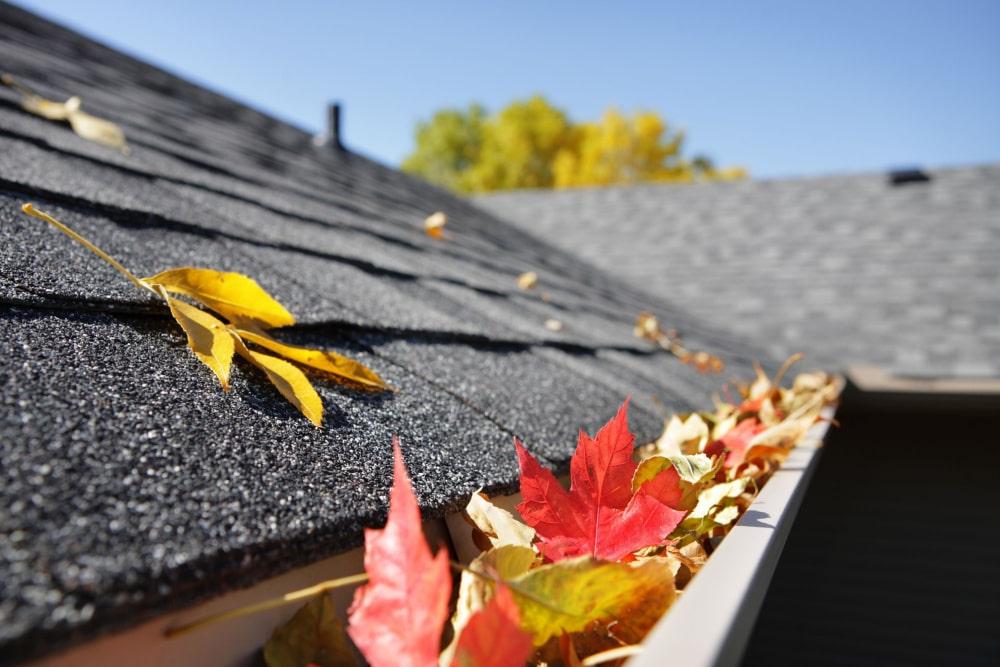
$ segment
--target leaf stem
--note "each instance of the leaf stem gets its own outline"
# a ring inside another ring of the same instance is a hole
[[[26,96],[39,97],[35,92],[23,84],[14,79],[9,73],[3,73],[0,77],[0,83]]]
[[[150,286],[133,274],[119,262],[82,236],[50,215],[34,207],[33,203],[27,203],[22,206],[22,211],[31,216],[46,222],[76,241],[109,264],[141,290],[154,291]]]
[[[173,638],[215,623],[240,617],[279,607],[335,589],[367,581],[369,576],[365,573],[361,573],[322,582],[312,586],[287,593],[279,597],[210,615],[182,625],[165,629],[164,635],[168,638]]]
[[[787,371],[797,362],[804,358],[804,354],[800,352],[791,355],[784,361],[782,365],[776,373],[771,385],[775,388],[780,387],[780,383]]]

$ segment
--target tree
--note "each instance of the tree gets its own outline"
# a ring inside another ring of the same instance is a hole
[[[705,157],[687,159],[682,156],[684,132],[672,130],[656,112],[637,112],[629,118],[614,108],[607,111],[599,121],[574,124],[565,112],[549,103],[544,97],[537,95],[526,100],[516,101],[489,118],[481,106],[471,105],[467,111],[447,110],[437,112],[430,121],[418,124],[416,150],[403,162],[403,169],[436,184],[463,192],[479,192],[520,188],[539,188],[628,184],[643,182],[690,182],[698,180],[729,180],[746,177],[743,168],[718,169]]]
[[[472,167],[468,183],[470,191],[487,191],[520,188],[545,188],[554,186],[553,164],[557,154],[564,149],[572,137],[573,131],[567,115],[540,96],[535,96],[527,100],[514,102],[486,122],[480,161]]]
[[[482,106],[471,104],[467,110],[447,109],[436,112],[430,121],[418,123],[416,134],[416,150],[404,160],[402,167],[404,171],[419,175],[429,182],[457,191],[472,191],[467,182],[470,170],[479,163],[482,150],[486,113]]]

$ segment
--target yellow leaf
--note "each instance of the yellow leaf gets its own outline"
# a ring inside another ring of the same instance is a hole
[[[287,345],[265,335],[242,329],[236,329],[237,333],[244,341],[266,348],[294,362],[364,387],[370,389],[385,390],[389,387],[375,372],[356,361],[333,352]]]
[[[665,559],[649,559],[636,564],[603,562],[585,557],[561,561],[533,569],[508,582],[520,609],[522,627],[532,633],[535,646],[542,646],[553,636],[581,631],[595,621],[606,622],[627,617],[635,613],[662,615],[674,598],[673,581],[669,566]]]
[[[672,467],[676,470],[680,478],[679,485],[682,491],[682,495],[677,507],[683,509],[690,509],[694,507],[701,492],[712,480],[723,464],[724,457],[717,457],[713,460],[703,454],[689,455],[676,455],[668,457],[652,456],[642,461],[636,469],[632,482],[633,490],[638,490],[642,485],[658,476],[662,471]]]
[[[255,365],[266,373],[269,379],[282,395],[316,426],[321,426],[323,415],[322,401],[302,371],[290,363],[273,356],[249,350],[238,338],[236,348],[240,355]]]
[[[491,599],[494,587],[493,577],[498,577],[502,580],[510,580],[527,572],[538,562],[538,556],[534,550],[527,547],[512,545],[505,545],[482,553],[469,564],[469,572],[462,573],[457,605],[453,621],[457,636],[459,631],[473,614],[483,608]],[[472,572],[487,576],[478,576]]]
[[[190,296],[237,325],[259,325],[266,328],[286,326],[296,323],[294,317],[253,279],[242,274],[190,267],[182,267],[167,270],[145,279],[146,283],[163,286],[169,291]]]
[[[16,81],[8,74],[3,74],[0,78],[0,82],[22,94],[21,106],[29,112],[49,120],[58,121],[68,120],[74,131],[81,137],[128,153],[128,149],[123,132],[116,124],[81,111],[81,99],[75,96],[62,103],[52,101],[39,96],[26,86]]]
[[[22,207],[23,212],[46,222],[78,242],[117,270],[139,289],[152,292],[166,301],[174,318],[187,334],[190,348],[217,376],[224,389],[228,389],[228,380],[234,351],[263,370],[282,394],[317,426],[321,426],[323,413],[322,401],[303,373],[295,366],[279,358],[248,350],[235,327],[227,326],[210,314],[169,295],[168,290],[188,294],[232,320],[242,321],[245,326],[256,328],[255,321],[291,324],[295,319],[253,280],[240,274],[226,273],[205,269],[184,268],[167,270],[149,279],[139,279],[115,259],[70,228],[27,202]],[[331,353],[285,345],[272,340],[258,331],[243,331],[258,345],[269,346],[306,365],[340,376],[353,374],[357,381],[385,386],[378,376],[359,364]],[[10,85],[5,74],[2,83]]]
[[[229,390],[229,378],[234,348],[234,339],[223,323],[208,313],[179,300],[170,297],[164,293],[162,295],[166,301],[174,318],[187,334],[189,346],[199,359],[214,372],[225,390]]]
[[[692,519],[700,519],[706,517],[720,509],[730,501],[738,497],[745,491],[750,479],[745,476],[731,481],[716,484],[702,491],[698,497],[698,503],[687,518]]]
[[[513,545],[530,548],[535,537],[535,530],[514,518],[511,513],[495,505],[480,493],[476,492],[472,495],[465,511],[476,527],[484,533],[495,548],[505,545]]]
[[[35,95],[30,95],[24,97],[21,101],[21,105],[26,111],[50,120],[65,120],[69,117],[69,112],[65,103],[60,103],[45,99]]]
[[[455,612],[452,617],[453,640],[443,653],[445,659],[441,660],[441,664],[449,665],[462,629],[473,615],[484,608],[492,598],[495,586],[493,577],[498,577],[502,580],[512,579],[528,571],[538,560],[538,556],[534,550],[526,546],[506,545],[483,552],[470,563],[468,570],[462,572]]]
[[[447,215],[439,211],[432,214],[425,219],[424,228],[426,233],[433,238],[440,239],[444,237],[444,229],[447,223]]]
[[[536,287],[538,282],[538,276],[536,272],[532,271],[528,271],[519,275],[517,279],[517,285],[519,289],[527,291]]]
[[[68,119],[73,130],[82,138],[127,152],[127,146],[124,133],[119,126],[109,121],[102,119],[81,111],[76,111],[69,114]]]
[[[702,451],[708,442],[709,434],[709,427],[701,417],[696,412],[683,420],[676,416],[672,416],[663,433],[657,441],[655,446],[656,452],[668,457],[679,455],[694,454]]]

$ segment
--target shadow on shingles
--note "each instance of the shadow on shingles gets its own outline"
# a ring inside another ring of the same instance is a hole
[[[64,310],[44,310],[16,307],[5,307],[0,303],[0,321],[26,321],[54,317],[60,319],[70,328],[75,324],[99,324],[123,326],[144,337],[166,335],[170,345],[178,350],[189,351],[185,336],[169,317],[157,318]],[[288,420],[303,420],[301,413],[278,393],[264,375],[242,359],[233,358],[233,385],[246,384],[244,392],[234,388],[250,408],[272,417]],[[339,429],[351,426],[347,413],[338,406],[337,400],[362,403],[373,409],[381,409],[396,396],[391,392],[372,392],[343,385],[320,374],[303,369],[318,391],[326,395],[324,402],[324,428]],[[366,348],[350,341],[338,340],[337,345],[341,353],[352,356]],[[308,343],[323,348],[330,348],[328,340]],[[169,363],[169,358],[164,358],[162,363]],[[330,393],[337,395],[331,400]]]

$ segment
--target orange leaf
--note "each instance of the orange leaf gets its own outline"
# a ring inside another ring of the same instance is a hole
[[[505,667],[509,665],[521,665],[525,663],[533,651],[532,636],[520,628],[520,613],[509,588],[498,584],[495,594],[487,606],[472,616],[464,627],[458,640],[454,658],[450,667]]]

